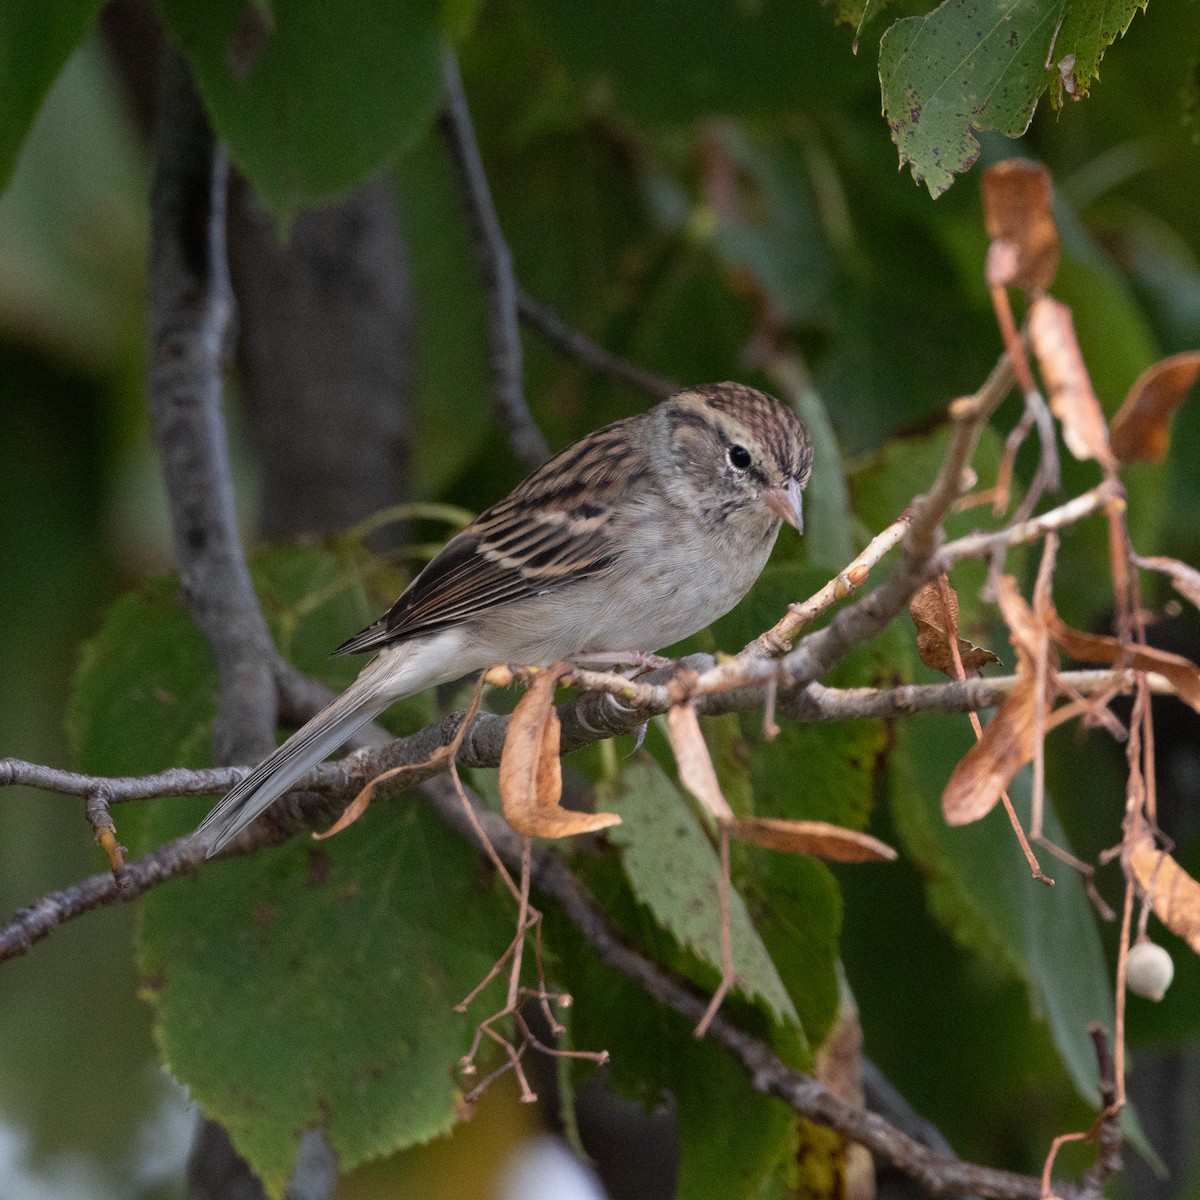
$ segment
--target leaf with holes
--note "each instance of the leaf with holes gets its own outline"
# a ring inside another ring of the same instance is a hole
[[[1063,12],[1064,0],[946,0],[929,15],[905,18],[892,25],[882,39],[879,66],[885,113],[902,163],[910,163],[914,180],[925,183],[933,197],[942,194],[979,156],[976,131],[995,130],[1015,138],[1025,132],[1046,82],[1045,63]]]

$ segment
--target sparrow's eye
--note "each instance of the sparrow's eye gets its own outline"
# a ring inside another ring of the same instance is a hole
[[[728,461],[733,468],[739,471],[745,471],[750,467],[752,460],[750,452],[743,446],[736,444],[730,446],[727,452]]]

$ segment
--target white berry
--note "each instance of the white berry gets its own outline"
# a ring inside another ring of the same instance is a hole
[[[1137,995],[1157,1001],[1162,999],[1173,978],[1174,970],[1173,960],[1167,950],[1147,939],[1136,943],[1129,951],[1126,966],[1126,981],[1127,989]]]

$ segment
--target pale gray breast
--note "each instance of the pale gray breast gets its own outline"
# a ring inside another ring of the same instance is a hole
[[[639,519],[632,513],[636,528],[628,529],[622,541],[624,549],[610,571],[550,595],[534,598],[492,613],[496,635],[520,647],[525,661],[546,662],[582,653],[632,650],[657,651],[702,629],[735,606],[754,583],[768,559],[780,523],[771,519],[756,520],[752,530],[723,530],[719,539],[690,519],[672,523],[669,532],[661,520]]]

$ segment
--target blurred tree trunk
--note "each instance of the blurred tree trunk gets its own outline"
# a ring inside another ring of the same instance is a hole
[[[237,358],[262,478],[262,537],[271,540],[340,529],[407,496],[412,368],[412,304],[390,180],[379,177],[336,205],[300,214],[286,232],[256,200],[249,185],[238,176],[231,184],[229,238],[230,270],[239,313]]]

